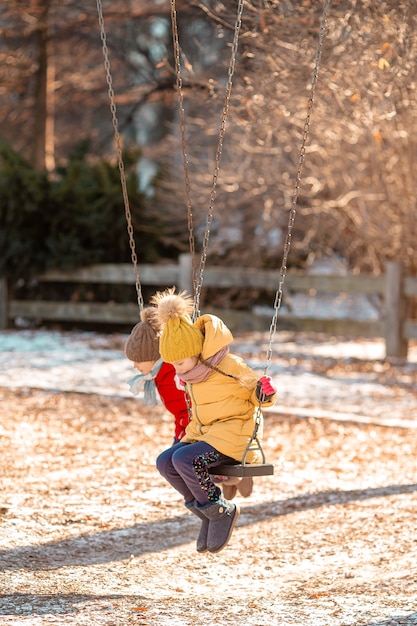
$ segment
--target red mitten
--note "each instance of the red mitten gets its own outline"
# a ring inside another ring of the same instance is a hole
[[[277,391],[275,387],[273,386],[271,376],[263,376],[258,380],[257,385],[256,394],[258,399],[262,401],[268,401]]]

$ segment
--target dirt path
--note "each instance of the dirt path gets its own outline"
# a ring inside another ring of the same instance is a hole
[[[160,407],[145,410],[136,399],[37,390],[0,388],[0,458],[1,480],[0,523],[0,625],[144,626],[241,625],[248,626],[306,625],[325,626],[417,624],[417,429],[308,417],[292,415],[288,404],[266,417],[266,456],[275,466],[275,476],[258,478],[251,498],[237,498],[242,512],[229,546],[217,555],[197,555],[194,544],[199,525],[185,510],[179,497],[166,485],[153,466],[157,453],[171,443],[172,422]],[[403,398],[404,387],[390,382],[390,402]],[[413,370],[407,384],[409,396],[415,398],[417,373]],[[346,414],[345,407],[333,405],[331,410]]]

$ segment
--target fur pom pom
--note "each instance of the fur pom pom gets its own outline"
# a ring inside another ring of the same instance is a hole
[[[161,325],[158,316],[157,311],[155,307],[147,307],[142,310],[140,316],[142,322],[151,326],[158,333],[161,329]]]
[[[171,319],[180,318],[185,318],[190,324],[194,306],[192,297],[185,292],[175,294],[175,286],[162,292],[157,292],[151,299],[151,303],[157,307],[157,315],[160,323],[165,324]]]

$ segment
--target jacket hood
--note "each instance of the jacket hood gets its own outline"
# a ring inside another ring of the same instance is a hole
[[[196,320],[194,325],[201,331],[204,337],[203,348],[201,352],[203,359],[208,359],[220,350],[233,342],[233,336],[231,332],[221,319],[214,315],[206,314],[201,316]]]

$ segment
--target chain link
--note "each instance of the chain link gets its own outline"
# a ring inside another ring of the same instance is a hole
[[[238,47],[239,35],[242,22],[242,17],[244,6],[244,0],[239,0],[228,72],[228,78],[226,88],[219,133],[219,138],[215,158],[215,163],[212,178],[212,185],[206,219],[206,224],[200,261],[198,269],[196,268],[194,259],[195,251],[195,244],[193,232],[192,202],[191,202],[186,138],[185,133],[185,120],[183,86],[181,74],[180,49],[177,25],[176,0],[171,0],[171,15],[176,73],[176,80],[179,103],[180,127],[183,156],[186,201],[188,220],[190,250],[193,260],[193,275],[194,303],[193,320],[197,318],[199,314],[200,299],[203,282],[203,276],[206,262],[215,201],[223,147],[226,130],[226,125],[232,89]]]
[[[323,44],[326,28],[327,15],[331,0],[325,0],[320,24],[319,35],[313,72],[312,77],[312,82],[307,109],[307,113],[302,134],[302,139],[298,163],[298,168],[296,176],[288,222],[286,238],[284,244],[283,256],[280,271],[280,276],[279,285],[275,295],[274,308],[274,313],[270,327],[269,342],[266,355],[266,361],[264,371],[265,375],[270,365],[272,355],[272,345],[276,331],[277,325],[278,313],[282,303],[283,291],[286,276],[288,256],[290,251],[292,238],[292,232],[296,215],[296,207],[298,200],[300,186],[305,157],[305,148],[309,133],[315,93],[318,80],[318,76]]]
[[[112,79],[103,14],[102,4],[101,0],[96,0],[100,31],[104,60],[104,64],[108,89],[108,93],[114,131],[114,138],[121,182],[129,242],[131,253],[131,258],[134,270],[138,306],[140,312],[144,309],[144,305],[138,268],[138,261],[136,251],[130,206],[129,201],[123,157],[121,137],[119,131],[116,106],[115,101],[115,96],[113,88]]]

